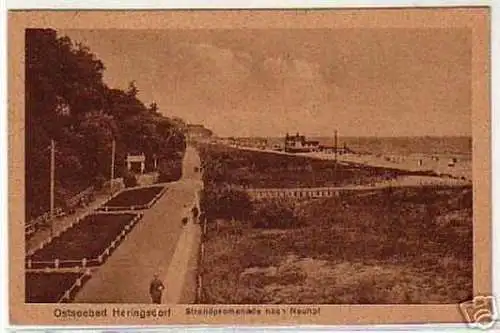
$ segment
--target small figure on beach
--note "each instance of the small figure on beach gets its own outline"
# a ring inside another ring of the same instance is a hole
[[[155,304],[161,304],[162,295],[163,291],[165,288],[163,283],[159,278],[159,274],[155,273],[157,274],[154,274],[153,280],[151,281],[149,290],[152,301]]]

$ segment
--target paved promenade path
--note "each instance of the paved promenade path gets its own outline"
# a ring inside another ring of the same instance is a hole
[[[177,302],[180,296],[176,289],[182,290],[184,276],[186,275],[189,258],[198,249],[189,247],[196,245],[196,226],[190,221],[187,226],[182,226],[182,218],[190,216],[192,207],[197,197],[197,192],[201,187],[200,173],[194,172],[194,167],[199,165],[199,157],[193,148],[188,146],[183,163],[183,175],[180,181],[166,184],[168,189],[162,197],[149,209],[144,211],[144,216],[105,263],[93,273],[92,277],[77,295],[74,303],[151,303],[149,292],[149,284],[155,272],[163,277],[167,289],[163,302]]]
[[[191,222],[185,226],[183,231],[180,236],[168,270],[163,279],[167,288],[166,292],[163,298],[163,303],[174,304],[190,304],[195,303],[196,299],[197,259],[198,258],[201,233],[200,225]]]

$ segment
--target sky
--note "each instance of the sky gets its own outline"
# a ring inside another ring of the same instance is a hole
[[[139,98],[146,104],[155,101],[163,114],[170,117],[180,117],[190,123],[202,124],[220,136],[277,136],[299,132],[309,136],[332,136],[336,128],[341,136],[471,136],[471,34],[466,29],[368,29],[354,28],[349,29],[175,30],[66,30],[58,32],[86,45],[105,64],[104,80],[110,87],[126,89],[130,81],[135,81],[139,91]]]

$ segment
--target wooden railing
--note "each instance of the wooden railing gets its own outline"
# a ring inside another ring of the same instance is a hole
[[[95,190],[94,186],[91,186],[80,192],[66,201],[66,209],[59,207],[55,208],[54,214],[54,218],[57,218],[65,216],[73,211],[76,206],[80,204],[87,204],[92,201],[92,196]],[[45,225],[49,222],[51,217],[50,212],[45,212],[45,213],[30,221],[25,224],[25,236],[28,237],[32,236],[39,228]]]
[[[91,186],[80,192],[68,200],[66,202],[67,207],[74,207],[76,206],[83,201],[88,201],[89,199],[93,194],[95,190],[94,186]]]

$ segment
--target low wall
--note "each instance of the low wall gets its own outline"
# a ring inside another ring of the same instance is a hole
[[[276,198],[310,198],[331,197],[338,196],[340,189],[338,188],[330,188],[327,187],[323,188],[281,188],[277,189],[271,188],[247,189],[243,190],[253,199]]]
[[[465,180],[442,177],[418,176],[409,176],[395,180],[387,181],[379,183],[367,185],[359,185],[336,187],[299,188],[237,188],[244,191],[253,199],[280,198],[312,198],[333,197],[338,196],[341,192],[378,190],[388,188],[404,188],[421,187],[452,186],[467,186],[471,183]]]

